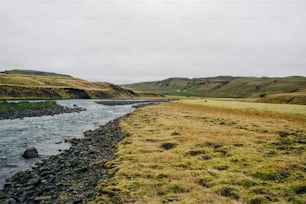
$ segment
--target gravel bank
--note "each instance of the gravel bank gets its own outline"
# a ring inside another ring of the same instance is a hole
[[[58,155],[53,156],[39,163],[30,171],[20,172],[8,179],[2,191],[0,191],[0,203],[25,203],[29,204],[36,203],[85,203],[95,199],[95,195],[94,191],[98,181],[108,177],[107,172],[106,162],[113,159],[113,156],[116,149],[116,144],[123,139],[123,135],[118,127],[120,117],[104,125],[93,131],[88,131],[84,132],[85,138],[71,140],[72,147]]]

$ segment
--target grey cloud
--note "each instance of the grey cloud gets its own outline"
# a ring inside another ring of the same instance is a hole
[[[90,1],[80,0],[1,0],[0,5],[0,63],[1,69],[17,68],[24,69],[36,69],[71,74],[78,77],[96,81],[108,81],[116,83],[122,83],[161,79],[173,76],[200,77],[220,75],[267,76],[306,75],[306,41],[305,37],[306,27],[305,1],[294,0],[268,0],[264,1],[244,0],[179,0],[175,1],[165,0],[94,0]]]

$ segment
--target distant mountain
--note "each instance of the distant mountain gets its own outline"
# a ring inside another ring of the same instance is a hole
[[[234,98],[257,97],[263,98],[267,95],[273,94],[290,93],[300,93],[306,95],[306,77],[296,76],[280,78],[272,78],[264,77],[260,78],[252,77],[243,77],[221,76],[216,77],[202,78],[195,78],[191,79],[185,78],[170,78],[165,80],[159,81],[147,82],[123,85],[123,86],[140,92],[161,94],[166,95],[185,96],[208,97],[227,97]]]
[[[18,99],[22,98],[41,99],[59,99],[82,98],[86,99],[93,98],[133,98],[142,96],[130,90],[123,88],[119,86],[108,83],[96,82],[89,82],[85,80],[70,77],[66,75],[43,72],[33,71],[27,71],[19,70],[17,71],[9,71],[9,73],[0,73],[0,98],[5,99]],[[27,74],[20,74],[25,73]]]
[[[12,70],[9,70],[1,72],[0,73],[9,74],[16,74],[29,75],[46,76],[55,77],[59,77],[72,78],[72,76],[61,74],[54,73],[50,72],[37,71],[33,70],[23,70],[16,69]]]

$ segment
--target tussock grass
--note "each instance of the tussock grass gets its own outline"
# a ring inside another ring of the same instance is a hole
[[[306,200],[305,187],[306,152],[305,150],[306,116],[301,114],[272,112],[264,111],[257,105],[254,109],[242,108],[238,109],[230,103],[226,105],[211,104],[198,101],[180,101],[154,106],[150,106],[139,109],[122,121],[120,125],[124,133],[128,136],[119,145],[114,161],[107,163],[112,167],[110,172],[114,177],[100,182],[96,189],[97,197],[95,203],[246,203],[252,204],[263,203],[302,203]]]

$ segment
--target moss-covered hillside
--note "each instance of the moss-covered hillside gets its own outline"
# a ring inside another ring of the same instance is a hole
[[[125,87],[131,88],[136,91],[157,93],[167,95],[186,96],[209,97],[227,98],[264,97],[272,94],[289,93],[297,93],[294,97],[306,90],[306,77],[302,77],[296,76],[280,78],[269,78],[265,77],[261,78],[251,77],[242,77],[220,76],[219,77],[203,78],[196,78],[192,79],[184,78],[171,78],[161,81],[137,83],[125,85]],[[296,100],[291,99],[291,103]],[[265,100],[265,102],[270,99],[269,98]]]

